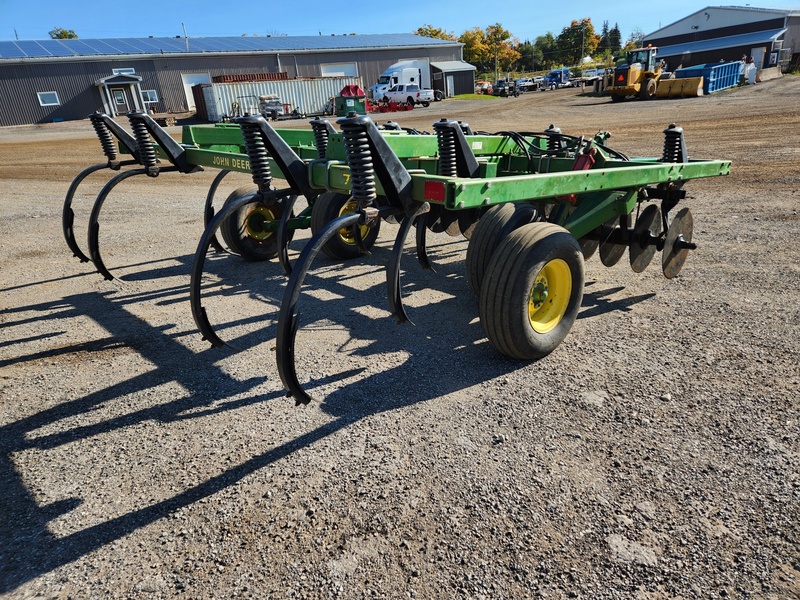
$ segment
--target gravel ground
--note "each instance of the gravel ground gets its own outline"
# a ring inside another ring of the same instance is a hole
[[[188,306],[189,269],[202,226],[201,206],[214,172],[127,180],[109,197],[101,221],[101,249],[117,280],[110,283],[69,255],[61,233],[61,207],[69,181],[83,168],[102,159],[88,122],[0,129],[0,483],[0,593],[5,598],[566,598],[800,598],[800,307],[800,173],[800,78],[784,78],[703,98],[617,104],[565,90],[486,101],[448,101],[391,117],[427,131],[442,116],[464,120],[480,130],[541,130],[552,122],[573,135],[611,130],[610,145],[631,155],[659,156],[666,124],[683,125],[691,157],[733,160],[732,175],[687,184],[699,247],[676,279],[666,280],[657,265],[636,276],[623,262],[608,270],[595,258],[587,262],[587,285],[582,309],[570,335],[553,354],[535,363],[512,362],[491,349],[480,328],[477,302],[464,276],[465,240],[440,234],[428,236],[435,273],[420,270],[408,245],[403,290],[414,326],[397,326],[386,310],[384,274],[396,227],[386,225],[371,256],[344,266],[319,259],[302,298],[297,373],[318,401],[300,409],[282,391],[274,361],[275,317],[285,283],[276,264],[245,264],[228,255],[210,259],[206,306],[212,321],[240,350],[210,349],[197,333]],[[93,175],[75,204],[81,244],[91,200],[109,175]],[[295,257],[308,235],[300,233],[290,247]],[[248,179],[225,182],[223,195]]]

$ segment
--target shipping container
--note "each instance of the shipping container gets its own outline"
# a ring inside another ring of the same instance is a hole
[[[214,83],[203,86],[203,91],[207,120],[211,122],[221,122],[228,118],[246,113],[259,114],[259,97],[263,95],[277,95],[288,113],[295,110],[303,114],[322,114],[330,98],[338,96],[344,87],[350,85],[362,86],[360,77],[323,77],[319,78],[307,78],[279,81],[268,81],[225,83]]]

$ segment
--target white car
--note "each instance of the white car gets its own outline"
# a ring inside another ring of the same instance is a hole
[[[537,89],[538,86],[536,84],[531,78],[521,78],[516,80],[516,85],[520,91],[531,91]]]

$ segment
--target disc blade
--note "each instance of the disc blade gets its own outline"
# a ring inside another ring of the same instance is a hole
[[[668,229],[662,254],[662,270],[666,278],[674,278],[681,270],[686,260],[690,249],[683,245],[692,241],[693,227],[693,217],[689,208],[682,208],[671,221]]]
[[[641,213],[636,221],[631,242],[629,253],[631,267],[634,272],[640,273],[644,271],[652,260],[657,250],[657,243],[663,231],[661,212],[655,204],[649,204]]]
[[[599,249],[600,258],[603,265],[610,267],[618,263],[624,254],[628,245],[619,239],[621,227],[620,223],[629,229],[631,218],[629,213],[623,217],[619,218],[615,217],[609,220],[601,227]]]

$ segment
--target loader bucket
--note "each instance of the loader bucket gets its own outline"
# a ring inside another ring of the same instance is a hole
[[[703,83],[704,79],[701,75],[700,77],[686,78],[679,80],[683,83],[681,96],[686,97],[697,97],[703,95]]]
[[[703,95],[703,77],[676,79],[663,79],[658,82],[658,86],[655,94],[657,98],[695,97]]]
[[[672,79],[663,79],[658,82],[656,93],[656,98],[663,98],[681,96],[682,80]]]

